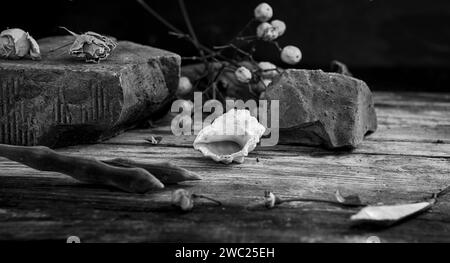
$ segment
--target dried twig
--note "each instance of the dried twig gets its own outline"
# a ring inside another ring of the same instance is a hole
[[[35,169],[43,171],[48,171],[62,173],[84,182],[112,186],[127,192],[140,193],[144,193],[154,189],[158,189],[165,188],[163,184],[149,172],[141,168],[131,167],[122,167],[112,166],[92,158],[87,158],[65,155],[56,152],[46,147],[28,147],[4,145],[0,145],[0,156],[4,157],[23,164]]]
[[[144,193],[154,189],[159,189],[164,188],[164,183],[171,184],[191,180],[199,180],[202,178],[187,170],[167,162],[150,164],[146,163],[140,163],[125,159],[117,159],[102,161],[97,160],[93,158],[87,158],[75,156],[71,156],[58,153],[46,147],[33,147],[13,146],[0,144],[0,156],[10,159],[41,171],[47,171],[56,172],[68,175],[80,181],[96,184],[112,186],[127,192],[138,193]]]

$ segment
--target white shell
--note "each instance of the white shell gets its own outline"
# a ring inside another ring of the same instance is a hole
[[[193,143],[194,149],[201,151],[204,156],[209,157],[215,161],[227,164],[234,162],[243,163],[245,156],[248,156],[248,153],[254,150],[261,137],[265,133],[265,128],[255,117],[251,116],[249,110],[239,110],[233,109],[214,120],[212,124],[202,129]]]

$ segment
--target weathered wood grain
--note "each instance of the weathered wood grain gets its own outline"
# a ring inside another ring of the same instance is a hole
[[[334,151],[304,146],[280,145],[273,147],[257,148],[261,151],[266,151],[275,148],[281,150],[308,153],[320,154],[324,155],[329,154],[343,154],[348,153],[376,155],[382,154],[387,155],[422,156],[450,158],[450,147],[449,140],[445,138],[450,135],[445,135],[444,139],[422,139],[419,141],[408,141],[406,136],[403,140],[396,140],[395,137],[389,140],[385,140],[382,133],[373,139],[370,137],[351,152],[343,150],[338,150]],[[158,146],[167,147],[185,147],[190,148],[195,138],[194,135],[188,136],[176,137],[172,135],[167,131],[155,131],[142,130],[138,131],[131,131],[103,143],[107,145],[118,145],[131,146],[133,145],[147,147],[150,149],[158,149],[146,140],[152,136],[162,136],[162,139]],[[423,132],[419,134],[425,134]]]
[[[240,165],[229,165],[217,164],[205,158],[191,147],[193,136],[181,137],[171,137],[168,126],[144,130],[130,131],[109,141],[96,145],[71,147],[57,150],[62,153],[106,159],[124,157],[143,162],[157,162],[170,159],[173,163],[197,173],[203,177],[202,181],[185,183],[142,195],[125,193],[109,188],[77,182],[68,176],[47,172],[38,172],[8,160],[0,159],[0,240],[64,240],[71,235],[78,235],[82,241],[101,242],[176,242],[180,241],[205,242],[365,242],[369,236],[376,235],[384,242],[450,242],[450,196],[444,196],[433,209],[411,220],[387,229],[366,228],[351,226],[349,219],[356,210],[315,203],[291,203],[272,210],[261,208],[264,190],[271,190],[282,197],[292,197],[296,196],[331,199],[337,188],[344,194],[358,194],[364,202],[374,204],[382,202],[387,204],[419,201],[450,184],[450,115],[439,103],[446,104],[445,96],[436,96],[427,94],[411,95],[398,95],[388,103],[389,93],[376,93],[375,100],[385,100],[384,104],[377,107],[380,123],[379,130],[367,138],[360,147],[351,152],[325,150],[318,148],[286,145],[264,148],[259,147]],[[171,192],[180,187],[224,201],[224,207],[217,207],[205,202],[199,202],[191,213],[180,213],[170,205]],[[152,135],[164,137],[160,144],[152,145],[144,140]],[[395,99],[414,102],[410,106],[395,103]],[[416,106],[425,101],[432,104],[428,106]]]

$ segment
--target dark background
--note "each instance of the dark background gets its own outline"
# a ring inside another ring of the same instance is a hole
[[[328,70],[331,61],[337,59],[347,64],[355,76],[366,81],[372,89],[382,90],[438,91],[447,92],[450,75],[450,0],[431,0],[427,1],[407,0],[279,0],[269,2],[274,10],[274,18],[284,20],[287,25],[287,32],[279,41],[282,46],[292,44],[301,47],[304,59],[297,67]],[[87,1],[83,0],[37,1],[1,1],[0,28],[19,27],[29,32],[36,38],[66,34],[57,26],[65,26],[76,32],[93,31],[114,36],[122,40],[128,40],[169,50],[185,56],[196,55],[195,49],[188,43],[168,35],[168,29],[152,17],[135,0],[121,1]],[[253,0],[185,0],[191,18],[201,42],[210,46],[223,44],[235,35],[252,17],[254,7],[261,1]],[[147,3],[175,25],[186,31],[177,0],[147,0]],[[270,45],[258,44],[257,59],[272,61],[282,66],[277,50]]]

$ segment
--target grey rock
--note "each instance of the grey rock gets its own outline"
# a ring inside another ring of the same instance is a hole
[[[180,57],[174,53],[121,40],[117,47],[106,60],[97,64],[87,63],[82,59],[76,59],[68,54],[68,48],[75,38],[71,37],[51,37],[39,41],[42,55],[42,61],[20,60],[0,60],[0,143],[20,145],[41,145],[56,147],[94,142],[108,138],[117,134],[152,116],[176,90],[180,72]]]
[[[280,143],[287,144],[298,144],[316,146],[323,146],[327,148],[339,148],[344,147],[353,148],[362,142],[365,135],[375,131],[377,127],[377,121],[372,94],[365,82],[351,77],[336,73],[326,73],[320,70],[304,70],[288,69],[273,81],[266,91],[265,98],[271,100],[279,100],[280,106]]]

